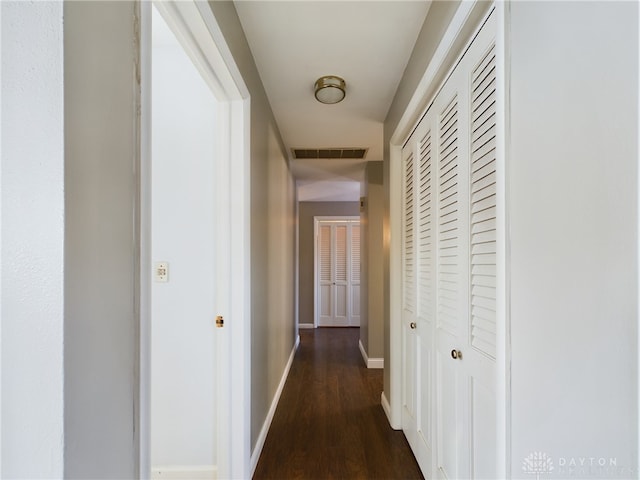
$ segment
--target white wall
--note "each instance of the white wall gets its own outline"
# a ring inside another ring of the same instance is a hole
[[[523,459],[534,451],[550,455],[555,470],[544,478],[637,478],[638,388],[637,298],[638,222],[638,3],[605,2],[515,2],[511,3],[509,55],[511,62],[510,150],[507,156],[511,263],[510,267],[512,384],[512,473],[514,478],[532,478],[522,470]],[[600,459],[610,468],[613,458],[618,470],[599,470]],[[574,471],[568,469],[572,458],[578,464]],[[580,466],[580,458],[585,458],[586,466]]]
[[[136,24],[139,5],[134,2],[64,2],[65,238],[64,281],[65,323],[64,330],[65,478],[133,478],[137,476],[138,420],[137,380],[138,360],[138,305],[136,300],[139,281],[137,224],[139,155],[139,31]]]
[[[1,478],[62,478],[63,472],[63,261],[64,203],[63,185],[64,165],[63,134],[63,45],[62,2],[1,2],[2,96],[1,226],[1,365]]]
[[[162,466],[215,466],[214,383],[214,259],[214,120],[216,103],[212,93],[157,11],[153,8],[152,99],[152,254],[154,261],[169,261],[169,282],[152,284],[151,443],[152,469],[163,471]]]

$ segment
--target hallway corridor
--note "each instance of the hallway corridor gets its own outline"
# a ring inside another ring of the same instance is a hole
[[[403,432],[391,430],[380,402],[380,397],[383,386],[383,371],[365,368],[358,348],[359,328],[321,328],[300,331],[301,342],[293,363],[253,478],[259,479],[423,479]]]

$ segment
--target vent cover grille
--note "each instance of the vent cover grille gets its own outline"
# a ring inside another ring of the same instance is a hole
[[[293,157],[296,159],[364,159],[368,150],[367,148],[333,148],[311,149],[292,148]]]

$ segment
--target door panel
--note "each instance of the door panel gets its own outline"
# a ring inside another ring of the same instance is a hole
[[[332,225],[320,225],[318,230],[318,244],[317,248],[318,254],[318,273],[319,277],[318,284],[318,300],[319,316],[318,321],[321,326],[332,321],[334,314],[333,286],[334,268],[334,247],[332,237]]]
[[[416,304],[415,251],[414,240],[415,236],[414,201],[414,189],[415,165],[413,147],[414,141],[412,137],[403,151],[403,170],[404,180],[403,184],[402,267],[403,297],[402,320],[402,343],[404,355],[402,366],[403,383],[402,400],[402,426],[408,441],[414,451],[419,450],[416,406],[418,386],[417,380],[418,362],[416,345],[417,341]]]
[[[457,385],[459,381],[457,369],[442,352],[437,352],[437,381],[436,390],[438,394],[438,414],[437,418],[438,436],[438,451],[437,460],[438,478],[453,479],[459,478],[458,471],[458,446],[459,442],[458,407],[458,390]]]
[[[472,379],[471,393],[472,413],[471,423],[473,454],[471,461],[471,468],[472,478],[483,479],[494,479],[496,476],[496,468],[495,464],[496,452],[495,444],[496,432],[495,393],[486,386]]]
[[[359,226],[356,220],[320,220],[317,224],[317,237],[316,258],[317,266],[316,291],[318,296],[316,300],[317,306],[317,320],[319,326],[359,326],[360,292],[360,247]],[[356,239],[352,233],[357,230]]]
[[[339,224],[334,226],[335,258],[335,275],[334,280],[335,298],[333,326],[348,326],[348,310],[347,306],[348,292],[348,252],[347,248],[348,242],[348,226],[345,224]]]
[[[351,231],[350,256],[351,262],[350,275],[351,279],[350,316],[349,326],[360,326],[360,286],[361,270],[360,228],[360,224],[351,224]]]

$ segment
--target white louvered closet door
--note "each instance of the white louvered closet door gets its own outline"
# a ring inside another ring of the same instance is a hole
[[[437,146],[436,167],[437,174],[435,219],[437,235],[435,266],[437,274],[436,291],[436,340],[435,372],[437,404],[437,459],[438,475],[444,478],[466,478],[468,453],[463,449],[466,442],[466,412],[464,406],[467,394],[464,373],[461,361],[452,359],[451,351],[464,350],[460,343],[464,337],[467,311],[466,259],[467,255],[466,242],[468,207],[467,203],[465,158],[464,153],[467,149],[468,118],[465,106],[467,97],[464,87],[464,78],[457,69],[439,94],[433,106],[436,124],[435,137]]]
[[[403,149],[402,266],[403,429],[425,477],[445,479],[472,478],[496,478],[495,386],[496,314],[496,126],[495,18],[492,14],[434,100]]]
[[[417,318],[417,310],[416,306],[417,290],[416,278],[417,260],[415,240],[416,236],[416,208],[415,204],[416,172],[415,135],[409,139],[403,151],[402,162],[403,184],[402,243],[402,331],[401,338],[403,354],[402,369],[403,382],[402,399],[402,427],[409,442],[414,443],[417,437],[418,399],[418,383]]]
[[[351,221],[322,221],[318,223],[317,246],[317,314],[319,326],[359,326],[360,252],[359,223]],[[354,238],[354,225],[356,230],[356,237]]]
[[[495,390],[496,206],[496,162],[495,151],[496,119],[495,26],[494,13],[481,30],[435,102],[438,119],[439,148],[438,217],[436,364],[437,434],[436,476],[442,478],[495,478],[496,470]],[[453,143],[449,119],[457,102],[457,138]]]
[[[431,472],[433,461],[433,390],[434,326],[434,274],[433,257],[434,251],[433,200],[433,160],[434,150],[431,118],[425,118],[403,149],[404,194],[403,259],[403,284],[404,298],[402,338],[405,355],[403,361],[403,430],[423,471]]]

